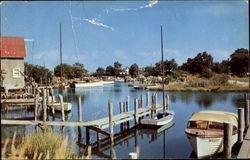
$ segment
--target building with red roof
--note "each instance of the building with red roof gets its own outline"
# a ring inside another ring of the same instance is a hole
[[[20,89],[24,87],[25,86],[24,75],[24,59],[26,56],[26,51],[25,42],[23,37],[0,37],[0,50],[1,70],[1,87],[8,90],[11,89]]]

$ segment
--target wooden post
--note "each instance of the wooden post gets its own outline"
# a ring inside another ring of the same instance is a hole
[[[62,119],[60,120],[65,121],[64,108],[63,99],[62,95],[59,95],[60,102],[61,108],[61,113]]]
[[[140,106],[141,104],[140,108],[143,108],[143,95],[141,95],[140,98]]]
[[[108,104],[109,118],[109,124],[110,136],[110,140],[112,146],[114,144],[113,131],[113,105],[111,101],[109,100]]]
[[[138,114],[137,116],[138,103],[138,99],[135,98],[134,101],[134,118],[135,124],[138,124],[138,116],[137,118]]]
[[[47,110],[46,99],[45,95],[46,97],[45,92],[45,91],[43,88],[43,124],[45,125],[46,120],[47,116]]]
[[[86,127],[86,144],[89,144],[90,136],[89,129],[90,128]]]
[[[99,146],[101,143],[101,133],[99,132],[97,132],[97,140]]]
[[[164,97],[163,104],[163,112],[165,112],[167,107],[167,97]]]
[[[120,113],[122,113],[124,111],[123,108],[123,102],[119,102]],[[120,126],[120,130],[123,131],[123,123],[121,123]]]
[[[55,118],[55,114],[54,101],[54,95],[52,87],[51,90],[52,102],[51,101],[52,104],[51,105],[53,118]]]
[[[151,98],[152,98],[151,112],[150,117],[153,118],[154,109],[153,111],[154,107],[154,96],[153,94]]]
[[[248,121],[250,121],[249,117],[250,111],[249,112],[250,108],[249,105],[250,105],[249,101],[250,103],[250,100],[246,99],[245,112],[245,127],[248,127],[250,122]]]
[[[78,142],[80,143],[81,142],[82,134],[81,128],[82,127],[78,126]]]
[[[224,140],[223,144],[224,142],[223,148],[224,154],[224,158],[231,158],[232,144],[232,136],[233,128],[232,124],[228,122],[224,122]]]
[[[243,142],[244,128],[245,128],[244,125],[245,125],[244,122],[245,118],[244,120],[244,108],[238,108],[238,142],[241,143]]]
[[[149,106],[150,97],[150,93],[148,91],[146,94],[146,106]]]
[[[82,109],[81,100],[81,96],[79,96],[78,99],[78,121],[81,122],[82,122]]]
[[[126,96],[126,112],[129,112],[129,96]]]
[[[39,120],[38,119],[38,95],[36,95],[35,98],[35,112],[34,110],[35,121]]]
[[[170,105],[169,107],[170,98],[169,100],[169,95],[167,95],[166,98],[167,98],[166,109],[169,110],[169,109]]]

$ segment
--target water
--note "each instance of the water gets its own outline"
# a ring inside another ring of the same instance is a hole
[[[147,131],[140,129],[129,133],[127,137],[125,135],[125,140],[120,140],[120,144],[114,146],[114,150],[112,153],[109,147],[103,149],[102,152],[98,152],[97,147],[93,152],[92,158],[103,158],[106,156],[114,155],[118,158],[129,158],[129,152],[135,152],[135,146],[139,146],[139,158],[189,158],[192,151],[191,147],[184,131],[186,127],[188,119],[191,117],[192,113],[202,110],[216,110],[233,112],[237,113],[237,107],[243,107],[243,93],[235,92],[223,92],[219,93],[201,92],[165,92],[165,95],[168,94],[170,99],[170,109],[175,111],[174,123],[172,127],[159,133],[149,133],[155,130]],[[127,83],[121,82],[116,82],[115,84],[107,85],[103,87],[87,88],[67,89],[62,92],[64,100],[72,103],[72,111],[68,114],[66,114],[66,121],[77,121],[78,117],[77,108],[78,96],[82,95],[83,117],[84,121],[94,120],[108,116],[108,100],[113,101],[114,114],[119,114],[119,102],[125,102],[127,94],[130,96],[130,110],[133,110],[134,98],[139,98],[142,94],[146,100],[146,92],[158,94],[157,102],[162,104],[162,92],[154,91],[137,90],[127,86]],[[85,153],[86,150],[85,145],[85,128],[82,128],[82,139],[78,138],[78,127],[65,127],[65,133],[75,145],[75,151],[81,153]],[[30,132],[34,127],[2,127],[1,132],[3,137],[2,140],[16,130],[19,130],[21,136],[24,132]],[[90,142],[96,142],[96,132],[92,131],[90,133]],[[120,126],[116,126],[114,130],[116,134],[120,131]],[[58,113],[54,121],[60,121],[60,114]],[[25,112],[25,116],[32,116],[31,112]],[[58,90],[54,90],[55,95],[58,95]],[[56,128],[60,133],[60,128]],[[52,120],[51,115],[48,119]],[[133,124],[132,120],[129,124]]]

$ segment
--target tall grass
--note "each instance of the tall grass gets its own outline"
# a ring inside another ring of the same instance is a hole
[[[16,138],[16,134],[15,133],[12,140],[10,144],[10,140],[8,139],[7,138],[2,148],[2,158],[11,159],[68,159],[72,157],[73,153],[73,149],[72,145],[68,143],[68,138],[63,136],[58,135],[56,132],[53,132],[48,130],[44,132],[39,132],[35,131],[26,135],[22,138],[21,143],[17,145],[15,145]]]

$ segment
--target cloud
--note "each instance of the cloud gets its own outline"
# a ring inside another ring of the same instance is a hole
[[[145,8],[150,8],[154,6],[154,5],[158,3],[158,0],[151,0],[153,1],[149,1],[149,4],[135,8],[113,8],[109,10],[106,10],[107,15],[109,12],[110,11],[115,11],[119,12],[124,11],[134,11]]]
[[[98,22],[98,19],[94,18],[93,19],[89,19],[85,18],[86,19],[82,19],[85,21],[98,26],[110,29],[113,31],[116,31],[114,28],[102,23]]]

